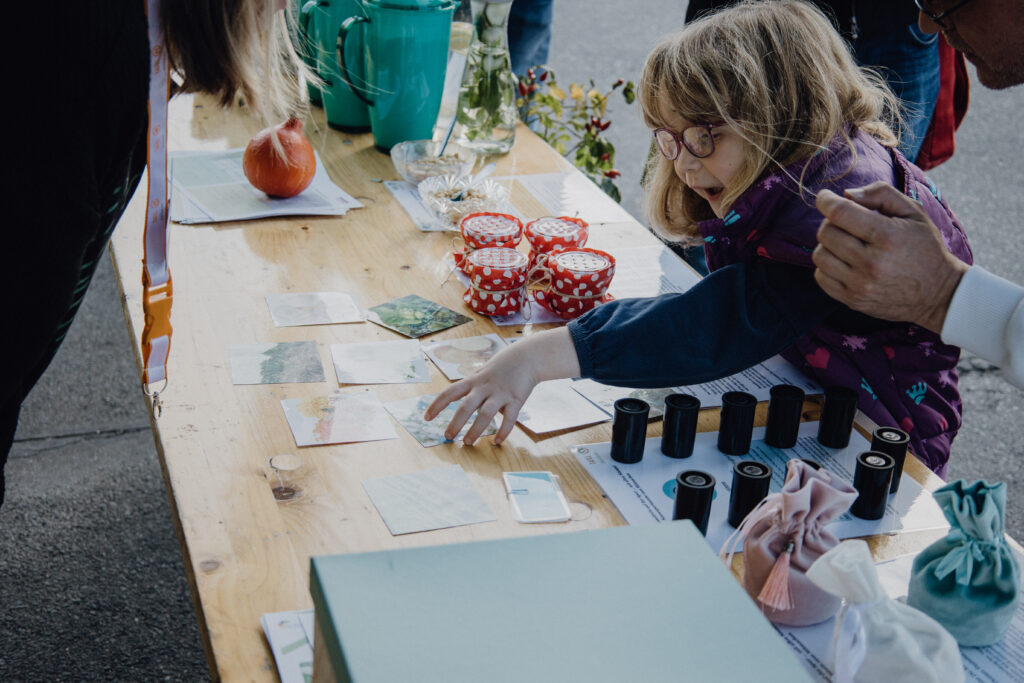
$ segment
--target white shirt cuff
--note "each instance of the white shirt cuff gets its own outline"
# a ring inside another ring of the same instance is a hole
[[[945,319],[941,335],[943,342],[961,347],[1001,367],[1009,382],[1024,387],[1024,288],[989,272],[978,266],[972,266],[964,275],[953,297]]]

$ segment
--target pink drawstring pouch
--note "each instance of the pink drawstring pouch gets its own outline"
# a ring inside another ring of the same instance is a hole
[[[805,626],[825,621],[839,611],[840,599],[824,591],[807,578],[806,572],[819,557],[839,543],[837,538],[826,526],[848,510],[857,496],[857,491],[848,483],[797,459],[787,462],[786,479],[780,492],[766,497],[746,518],[721,550],[720,555],[729,565],[738,546],[742,546],[744,555],[743,586],[772,623],[791,626]]]

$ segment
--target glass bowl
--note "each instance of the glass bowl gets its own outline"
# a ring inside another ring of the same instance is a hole
[[[484,180],[473,186],[460,201],[453,200],[463,189],[470,178],[466,176],[447,175],[427,178],[418,184],[417,189],[422,202],[432,214],[436,218],[449,229],[457,230],[461,219],[469,214],[483,211],[508,212],[508,204],[509,192],[508,188],[491,179]]]
[[[425,140],[403,141],[392,147],[390,153],[395,169],[403,179],[415,185],[429,177],[450,175],[459,176],[468,174],[475,164],[476,158],[475,151],[449,141],[443,157],[437,157],[441,147],[441,141]]]

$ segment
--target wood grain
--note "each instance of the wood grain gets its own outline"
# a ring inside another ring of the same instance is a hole
[[[576,444],[610,440],[609,424],[536,438],[517,428],[504,446],[494,447],[488,438],[469,448],[451,444],[425,449],[401,428],[399,440],[297,449],[279,404],[281,399],[322,395],[335,389],[329,344],[399,339],[399,335],[371,323],[274,328],[263,295],[276,292],[349,291],[364,308],[413,292],[464,313],[461,285],[447,277],[441,258],[451,247],[451,235],[418,231],[378,179],[397,179],[389,158],[373,149],[370,135],[351,136],[326,128],[321,110],[315,110],[305,128],[333,180],[366,205],[342,217],[310,217],[171,227],[169,255],[174,284],[173,334],[163,414],[152,423],[212,675],[223,680],[277,680],[276,668],[259,626],[262,613],[310,607],[308,575],[311,556],[581,530],[624,524],[621,517],[569,451]],[[498,518],[496,522],[393,537],[359,483],[366,479],[447,465],[461,464]],[[228,369],[229,344],[315,340],[328,373],[328,384],[233,386]],[[197,150],[242,147],[260,126],[242,111],[224,111],[203,97],[180,96],[170,104],[170,149]],[[559,475],[578,519],[561,525],[522,525],[511,519],[501,479],[502,470],[550,469]],[[140,270],[144,190],[139,191],[113,237],[112,251],[129,329],[136,340],[142,328]],[[575,170],[541,140],[520,126],[514,151],[500,159],[496,176]],[[591,244],[600,248],[649,243],[654,239],[637,222],[593,226]],[[271,489],[280,482],[267,460],[281,453],[299,454],[303,462],[287,482],[300,493],[291,500],[276,501]],[[383,402],[439,391],[449,382],[431,365],[432,384],[374,386]],[[427,338],[442,339],[497,332],[503,336],[532,333],[537,326],[500,328],[476,315],[473,322]],[[873,539],[872,548],[882,558],[916,550],[932,540],[933,534]],[[529,217],[544,211],[529,194],[513,187],[512,201]],[[942,483],[915,460],[906,469],[930,489]],[[711,410],[702,413],[700,429],[715,429],[718,416]],[[651,423],[649,436],[660,434],[660,423]],[[757,419],[763,424],[766,405],[760,405]]]

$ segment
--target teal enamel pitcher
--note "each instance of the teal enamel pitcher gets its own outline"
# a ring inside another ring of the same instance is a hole
[[[310,47],[316,58],[316,70],[323,82],[322,99],[328,125],[333,128],[348,132],[364,132],[371,129],[367,105],[355,95],[342,78],[336,54],[337,35],[344,20],[363,13],[356,0],[309,0],[303,5],[300,16],[300,25],[310,38]],[[361,41],[353,39],[346,48],[349,61],[358,63],[358,58],[361,52]],[[358,83],[363,80],[363,69],[358,67],[352,69],[351,77]]]
[[[439,112],[447,60],[452,16],[457,0],[358,0],[365,16],[353,16],[342,22],[338,35],[337,48],[342,77],[356,95],[368,105],[370,123],[376,147],[385,152],[397,143],[407,140],[430,139]],[[362,54],[356,59],[347,44],[358,34],[363,34]],[[359,65],[365,69],[364,81],[357,77]]]

